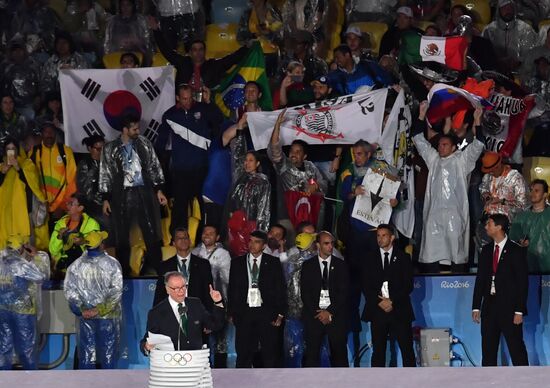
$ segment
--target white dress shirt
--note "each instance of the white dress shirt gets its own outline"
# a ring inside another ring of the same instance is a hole
[[[261,254],[257,257],[256,258],[254,257],[250,254],[249,253],[247,257],[248,261],[247,268],[249,284],[249,288],[253,287],[252,286],[252,270],[254,261],[252,260],[256,259],[257,264],[258,268],[258,283],[259,281],[262,255]]]
[[[172,296],[169,296],[168,299],[171,307],[175,315],[177,322],[180,323],[180,315],[178,311],[178,302],[177,302],[170,297]],[[182,303],[182,306],[185,306],[185,299]]]
[[[388,256],[388,263],[392,264],[391,263],[392,254],[393,250],[393,245],[389,250],[385,251],[384,249],[380,248],[381,260],[382,264],[382,268],[385,269],[384,264],[384,259],[386,251],[389,255]]]
[[[319,255],[318,258],[319,264],[322,276],[324,268],[323,262],[326,261],[327,263],[327,282],[330,276],[330,268],[332,255],[329,255],[326,260],[323,260]]]

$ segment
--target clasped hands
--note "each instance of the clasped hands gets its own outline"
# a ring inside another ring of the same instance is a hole
[[[391,299],[382,297],[383,296],[378,296],[380,300],[380,301],[378,304],[378,305],[384,312],[388,313],[392,311],[393,309],[393,305]]]

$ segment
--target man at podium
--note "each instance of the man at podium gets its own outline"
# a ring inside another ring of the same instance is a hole
[[[214,304],[212,312],[207,311],[199,299],[192,297],[187,297],[187,279],[178,270],[164,274],[164,283],[168,297],[152,308],[148,313],[147,328],[146,332],[140,343],[140,348],[145,356],[156,346],[148,341],[148,333],[165,335],[171,338],[175,350],[197,350],[202,348],[203,342],[203,330],[208,329],[214,331],[218,330],[223,326],[225,315],[225,309],[220,292],[210,287],[210,296]]]

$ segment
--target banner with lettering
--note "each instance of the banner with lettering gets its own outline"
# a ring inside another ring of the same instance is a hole
[[[401,182],[397,177],[393,177],[379,170],[374,170],[369,168],[366,173],[363,179],[362,184],[367,191],[364,195],[357,195],[352,213],[352,217],[364,222],[375,227],[381,224],[389,223],[392,212],[392,208],[390,204],[390,199],[396,198]]]
[[[490,102],[494,105],[493,112],[500,118],[500,127],[495,131],[484,131],[485,139],[485,148],[488,150],[501,153],[506,160],[511,163],[520,164],[523,162],[522,155],[522,143],[523,131],[528,117],[535,104],[535,100],[533,96],[527,96],[522,98],[507,96],[497,93],[493,93],[489,98]]]
[[[299,139],[313,145],[328,144],[352,144],[361,139],[374,143],[380,142],[382,124],[387,93],[387,89],[380,89],[364,94],[350,95],[339,97],[305,105],[288,108],[280,130],[280,139],[283,145],[289,145],[295,140]],[[268,146],[275,123],[281,110],[270,112],[253,112],[247,114],[251,137],[256,150],[264,149]]]

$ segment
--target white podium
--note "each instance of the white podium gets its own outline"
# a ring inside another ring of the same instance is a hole
[[[211,388],[213,387],[211,371],[209,361],[210,349],[203,349],[201,350],[187,351],[183,350],[179,351],[168,351],[152,350],[150,354],[150,365],[149,388],[180,387],[188,387]]]

